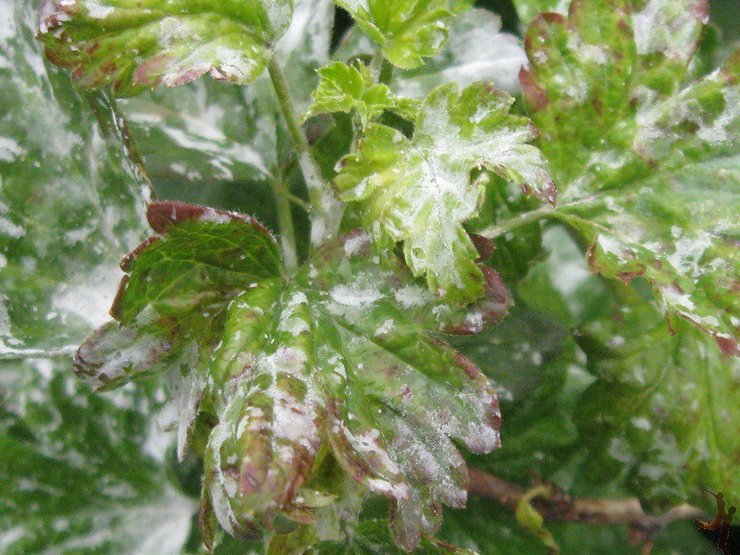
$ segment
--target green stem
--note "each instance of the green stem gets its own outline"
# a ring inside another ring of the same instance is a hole
[[[115,137],[122,145],[131,170],[139,184],[149,189],[152,198],[156,198],[156,192],[152,181],[147,171],[142,157],[132,134],[126,117],[120,110],[114,97],[107,91],[95,93],[86,93],[86,98],[104,134]]]
[[[310,214],[311,208],[310,204],[303,199],[291,193],[288,193],[288,197],[290,201],[305,211]]]
[[[317,163],[311,154],[308,141],[300,125],[296,109],[290,94],[288,84],[277,62],[273,57],[268,64],[268,71],[287,127],[295,146],[298,160],[308,191],[311,205],[311,243],[315,246],[321,245],[336,235],[341,217],[341,206],[335,198],[331,189],[323,179]]]
[[[535,210],[521,214],[488,227],[476,233],[489,239],[494,239],[520,227],[547,217],[557,217],[555,210],[550,204],[545,204]]]
[[[393,70],[393,65],[384,58],[382,51],[382,49],[378,48],[372,58],[369,67],[372,78],[376,82],[388,85],[391,81]]]
[[[278,220],[280,228],[280,241],[285,269],[288,275],[292,275],[298,267],[297,252],[290,202],[289,193],[283,179],[283,175],[276,175],[271,181],[276,204]]]
[[[73,356],[77,350],[77,346],[69,346],[51,350],[39,349],[19,349],[4,347],[0,350],[0,360],[4,361],[21,360],[31,358],[68,358]]]

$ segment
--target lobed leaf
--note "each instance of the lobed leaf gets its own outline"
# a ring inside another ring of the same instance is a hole
[[[343,158],[335,183],[342,199],[360,205],[364,224],[380,245],[389,245],[402,240],[406,260],[414,275],[424,275],[430,289],[446,299],[470,302],[483,294],[483,276],[475,261],[478,255],[462,224],[477,214],[485,196],[482,183],[470,179],[471,169],[484,167],[541,199],[555,202],[555,189],[538,149],[528,144],[535,136],[535,131],[526,118],[508,114],[513,98],[482,83],[476,83],[459,92],[453,83],[434,89],[425,100],[417,117],[414,135],[410,140],[395,129],[379,124],[369,124],[356,152]]]
[[[216,79],[245,84],[253,81],[262,73],[271,55],[271,49],[290,24],[293,5],[291,0],[258,0],[243,2],[210,0],[203,2],[148,0],[144,2],[129,0],[45,0],[40,9],[41,19],[39,37],[44,43],[47,57],[60,66],[72,69],[72,76],[85,88],[97,88],[110,83],[115,93],[124,96],[131,96],[161,84],[171,87],[185,84],[207,73]]]
[[[176,408],[180,412],[178,453],[183,457],[185,446],[193,440],[198,420],[215,423],[206,445],[203,505],[203,538],[212,538],[215,520],[233,536],[250,537],[264,526],[274,527],[287,520],[311,522],[313,509],[299,492],[316,466],[320,449],[331,449],[336,460],[356,480],[393,500],[393,530],[398,543],[411,549],[440,526],[441,504],[465,505],[467,469],[452,439],[477,452],[488,452],[498,446],[499,415],[495,392],[476,367],[430,333],[435,330],[471,334],[507,312],[507,295],[502,283],[490,269],[486,269],[485,296],[479,303],[465,307],[444,304],[414,282],[400,261],[379,260],[366,233],[355,233],[323,249],[290,281],[282,279],[277,248],[271,234],[247,216],[173,202],[158,202],[149,205],[148,222],[159,235],[143,243],[122,261],[125,277],[112,312],[119,322],[107,324],[83,343],[76,358],[77,374],[99,387],[112,388],[140,375],[164,371],[175,378]]]
[[[458,440],[475,452],[487,452],[497,447],[499,417],[495,393],[478,369],[446,345],[427,335],[426,329],[460,327],[458,319],[468,317],[467,311],[439,304],[425,289],[411,284],[402,266],[390,267],[372,261],[372,244],[367,234],[353,234],[323,251],[291,282],[266,284],[231,302],[225,339],[213,354],[216,381],[234,390],[219,413],[219,423],[211,433],[206,457],[205,502],[224,528],[232,534],[246,535],[282,515],[302,521],[307,517],[296,492],[307,480],[322,446],[329,448],[344,470],[371,490],[393,500],[392,527],[397,543],[411,550],[440,525],[441,504],[460,506],[465,504],[467,476],[465,463],[451,439]]]
[[[559,217],[577,227],[592,244],[590,258],[593,269],[611,278],[629,279],[642,274],[652,283],[673,328],[677,315],[715,337],[725,353],[737,353],[739,302],[736,293],[740,280],[737,244],[740,234],[736,216],[740,179],[737,56],[732,57],[723,68],[679,90],[706,20],[706,4],[702,0],[627,2],[619,3],[584,0],[572,2],[569,17],[545,13],[532,22],[525,41],[532,68],[522,73],[523,92],[534,122],[542,131],[541,146],[560,185]]]
[[[318,71],[321,80],[313,95],[313,102],[305,117],[310,117],[318,114],[340,112],[349,113],[356,111],[363,126],[382,114],[384,110],[390,110],[395,112],[406,119],[414,120],[418,112],[418,107],[415,100],[393,96],[387,85],[373,82],[369,69],[362,64],[347,65],[341,62],[334,62]]]
[[[335,0],[336,4],[348,11],[362,31],[381,47],[384,57],[397,67],[404,69],[411,69],[423,65],[424,59],[436,55],[444,45],[448,35],[447,25],[455,13],[469,7],[470,2],[466,0],[401,0],[392,4],[381,0]]]

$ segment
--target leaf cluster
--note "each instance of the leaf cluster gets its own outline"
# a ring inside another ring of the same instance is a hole
[[[516,1],[523,37],[502,32],[497,16],[464,0],[255,0],[251,1],[43,0],[37,14],[26,4],[9,7],[10,31],[0,35],[0,95],[12,109],[0,117],[0,373],[2,395],[0,543],[8,552],[195,553],[507,553],[552,550],[627,553],[621,533],[545,523],[534,500],[555,484],[575,496],[635,496],[652,512],[687,502],[711,509],[702,489],[738,496],[738,385],[740,129],[738,55],[709,24],[706,0]],[[512,513],[470,495],[469,468],[483,469],[528,489]],[[349,14],[353,24],[332,48],[335,6]],[[677,524],[671,530],[693,553],[707,547]],[[656,553],[679,545],[663,536],[655,541]]]

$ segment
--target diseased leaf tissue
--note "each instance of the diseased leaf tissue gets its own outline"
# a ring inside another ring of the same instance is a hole
[[[739,54],[717,37],[704,0],[514,2],[527,29],[521,39],[502,33],[494,15],[465,1],[195,0],[45,0],[37,7],[0,0],[7,26],[0,34],[0,93],[10,109],[0,115],[0,373],[2,392],[0,543],[4,552],[189,553],[534,553],[557,544],[566,552],[622,552],[626,538],[607,529],[541,524],[536,504],[523,506],[539,525],[518,526],[523,510],[508,513],[471,499],[471,466],[528,488],[534,475],[583,496],[635,496],[653,513],[684,502],[711,508],[702,488],[738,498],[739,438],[724,424],[737,421],[740,258]],[[688,526],[658,537],[654,549],[704,548]],[[335,49],[330,50],[336,3],[354,22]],[[463,41],[485,49],[486,59],[463,50]]]

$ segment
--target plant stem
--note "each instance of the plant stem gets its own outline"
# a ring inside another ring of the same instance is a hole
[[[515,229],[546,217],[555,217],[554,208],[548,204],[543,204],[540,208],[520,214],[514,217],[486,228],[476,233],[489,239],[494,239]]]
[[[282,176],[279,172],[271,181],[273,191],[275,198],[279,227],[280,225],[280,241],[285,269],[288,275],[292,275],[298,267],[297,252],[290,202],[289,193]]]
[[[282,113],[295,147],[298,160],[308,191],[311,205],[311,244],[315,246],[321,245],[336,235],[341,217],[341,205],[335,198],[331,189],[323,179],[318,165],[311,154],[309,144],[299,122],[297,112],[290,94],[288,85],[277,61],[273,57],[268,64],[268,70]]]
[[[21,360],[31,358],[67,358],[73,356],[77,350],[77,346],[69,346],[51,350],[37,349],[16,349],[3,346],[0,350],[0,360],[8,361],[15,360]]]
[[[138,147],[131,133],[127,119],[120,109],[114,97],[108,92],[99,92],[97,93],[86,93],[86,98],[103,132],[114,137],[122,144],[130,169],[140,186],[148,188],[151,198],[156,198],[155,188],[146,168]]]
[[[372,78],[376,82],[388,85],[391,80],[393,72],[393,65],[384,58],[382,51],[379,47],[372,58],[369,67]]]
[[[574,498],[552,485],[545,485],[551,494],[545,499],[540,498],[530,503],[545,520],[564,522],[579,522],[600,525],[629,524],[634,538],[640,543],[651,542],[665,526],[676,520],[695,519],[703,516],[705,512],[696,507],[684,504],[672,508],[661,515],[652,515],[645,513],[638,499],[633,497],[618,499]],[[510,510],[515,511],[519,503],[527,493],[527,489],[471,467],[467,467],[470,479],[469,488],[471,494],[492,499]]]
[[[302,209],[308,213],[311,211],[311,207],[309,203],[308,203],[303,199],[291,193],[288,193],[288,197],[291,202]]]

